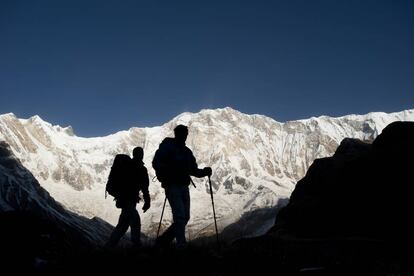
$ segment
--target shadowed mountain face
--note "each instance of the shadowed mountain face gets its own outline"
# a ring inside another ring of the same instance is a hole
[[[413,195],[414,187],[413,165],[414,149],[414,122],[394,122],[386,127],[380,135],[370,144],[351,139],[344,139],[332,157],[315,160],[304,177],[298,182],[288,205],[279,212],[275,225],[269,233],[274,234],[289,234],[298,237],[315,238],[338,237],[363,237],[384,240],[412,239],[412,235],[414,228],[411,220],[414,207]]]
[[[62,258],[66,252],[77,250],[85,250],[98,247],[104,243],[109,235],[112,228],[109,224],[97,218],[87,219],[66,210],[49,195],[39,184],[30,172],[14,157],[8,145],[4,142],[0,142],[0,243],[2,247],[2,255],[1,262],[10,265],[16,265],[22,268],[27,268],[55,261],[57,257]]]

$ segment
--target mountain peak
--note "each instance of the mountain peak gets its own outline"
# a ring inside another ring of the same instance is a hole
[[[17,118],[15,114],[11,112],[3,114],[0,114],[0,118]]]
[[[35,115],[24,121],[33,125],[42,126],[47,126],[47,128],[52,129],[55,131],[59,132],[64,133],[70,136],[74,136],[75,135],[72,126],[63,127],[59,125],[53,125],[50,123],[44,120],[38,115]]]
[[[27,120],[33,123],[34,122],[45,122],[39,115],[35,115],[31,117]]]
[[[223,108],[209,109],[201,109],[199,113],[231,113],[241,113],[241,112],[231,107],[228,106]]]

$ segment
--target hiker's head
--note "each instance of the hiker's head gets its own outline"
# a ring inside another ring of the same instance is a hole
[[[144,154],[143,148],[141,147],[135,147],[133,150],[133,157],[135,160],[139,160],[142,161]]]
[[[188,135],[188,127],[180,124],[174,128],[174,134],[177,141],[181,143],[185,143],[186,140]]]

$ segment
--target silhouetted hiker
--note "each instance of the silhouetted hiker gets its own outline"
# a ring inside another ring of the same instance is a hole
[[[173,220],[173,224],[157,239],[156,244],[162,246],[170,244],[175,237],[178,248],[186,244],[185,232],[185,228],[190,216],[190,203],[189,186],[192,181],[190,176],[200,177],[211,176],[212,172],[210,167],[199,169],[194,156],[192,152],[185,144],[188,134],[188,128],[183,125],[177,125],[174,130],[175,138],[165,138],[159,147],[154,157],[152,164],[158,179],[161,182],[172,210]]]
[[[133,151],[133,160],[128,155],[122,154],[116,155],[108,180],[107,190],[111,195],[115,197],[116,203],[116,207],[121,208],[121,212],[118,223],[112,233],[108,241],[105,246],[108,248],[114,247],[125,233],[130,226],[131,230],[131,239],[135,247],[140,247],[141,243],[140,241],[141,227],[140,217],[138,212],[136,209],[136,204],[140,201],[139,192],[142,191],[144,199],[143,211],[146,212],[150,207],[150,198],[148,189],[149,181],[147,170],[142,160],[144,153],[142,147],[136,147]]]

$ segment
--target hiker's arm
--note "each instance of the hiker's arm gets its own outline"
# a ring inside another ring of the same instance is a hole
[[[147,169],[144,167],[143,179],[141,180],[143,181],[141,190],[143,194],[144,202],[143,208],[144,214],[150,207],[150,201],[151,201],[148,188],[149,186],[149,179]]]
[[[200,178],[206,176],[205,171],[202,169],[197,168],[193,169],[190,173],[191,176],[196,176],[194,177]]]
[[[211,176],[212,172],[212,169],[210,167],[206,167],[202,169],[197,168],[192,171],[193,172],[189,174],[192,176],[194,176],[199,178],[207,176]]]
[[[211,169],[210,167],[206,167],[202,169],[199,169],[194,156],[192,154],[191,156],[191,166],[190,175],[194,176],[199,178],[207,176],[211,176]]]
[[[149,186],[149,181],[148,172],[146,168],[144,168],[144,170],[142,182],[142,191],[144,199],[144,201],[149,203],[150,201],[150,197],[148,188]]]

